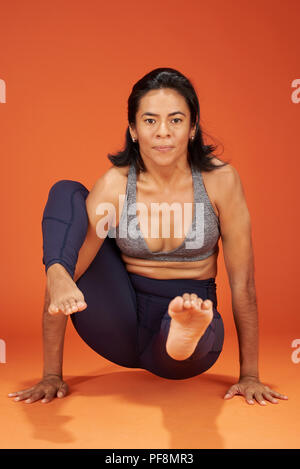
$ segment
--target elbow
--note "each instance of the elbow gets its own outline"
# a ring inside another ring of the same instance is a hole
[[[234,303],[238,302],[239,303],[250,305],[256,305],[257,307],[257,300],[256,289],[254,281],[250,281],[248,282],[244,282],[234,283],[231,287],[232,299]]]
[[[234,292],[238,293],[238,292],[242,293],[256,296],[256,291],[255,280],[253,275],[245,277],[244,278],[240,276],[238,278],[230,279],[229,278],[230,285],[232,292]]]

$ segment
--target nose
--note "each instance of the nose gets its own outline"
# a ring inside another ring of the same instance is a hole
[[[168,127],[166,123],[162,121],[158,126],[157,131],[156,130],[157,137],[165,137],[170,135],[170,133]]]

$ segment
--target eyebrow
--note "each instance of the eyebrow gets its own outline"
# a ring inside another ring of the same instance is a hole
[[[186,116],[183,112],[179,111],[174,112],[170,113],[169,112],[168,116],[177,115],[175,114],[180,114],[186,117]],[[157,114],[149,112],[146,112],[142,114],[141,117],[143,117],[145,115],[155,116],[159,116],[159,114]]]

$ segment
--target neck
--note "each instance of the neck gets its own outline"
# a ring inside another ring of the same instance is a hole
[[[161,165],[157,164],[152,161],[147,161],[143,160],[145,165],[146,171],[140,173],[142,180],[147,183],[152,182],[156,186],[157,190],[162,192],[169,188],[174,189],[186,176],[191,174],[191,169],[187,159],[177,161],[169,165]]]

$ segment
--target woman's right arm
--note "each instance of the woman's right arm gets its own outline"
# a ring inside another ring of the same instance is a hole
[[[43,376],[40,382],[29,388],[8,394],[8,397],[14,397],[16,402],[25,400],[26,403],[31,403],[41,399],[43,403],[49,402],[56,396],[60,398],[65,397],[69,391],[68,385],[62,380],[62,375],[63,348],[66,325],[68,317],[64,314],[51,315],[48,311],[50,300],[47,284],[46,289],[43,316],[43,339],[44,365]]]
[[[50,314],[48,310],[50,302],[49,290],[49,286],[57,281],[59,276],[67,276],[69,281],[76,282],[79,277],[84,273],[91,263],[99,250],[104,241],[105,237],[101,238],[96,232],[96,225],[100,219],[108,214],[97,215],[96,208],[100,202],[105,202],[116,203],[115,190],[116,185],[114,180],[116,172],[108,171],[95,183],[86,200],[86,205],[89,221],[87,234],[84,242],[80,249],[73,280],[62,264],[56,263],[51,265],[47,271],[47,284],[45,294],[45,300],[42,325],[43,333],[43,355],[44,359],[43,376],[42,380],[37,384],[31,388],[9,394],[8,397],[18,397],[18,400],[30,400],[27,402],[33,402],[39,399],[44,398],[41,402],[48,402],[57,396],[64,397],[68,392],[68,385],[62,379],[63,350],[65,333],[68,315],[61,312],[57,314]]]
[[[43,343],[43,359],[44,363],[43,370],[43,378],[47,376],[53,375],[59,376],[62,380],[62,374],[63,352],[65,332],[68,318],[66,314],[61,313],[53,315],[49,313],[48,309],[50,302],[48,287],[48,285],[46,285],[45,300],[42,323]],[[47,281],[49,281],[49,277],[54,274],[53,270],[47,274],[48,276]]]

